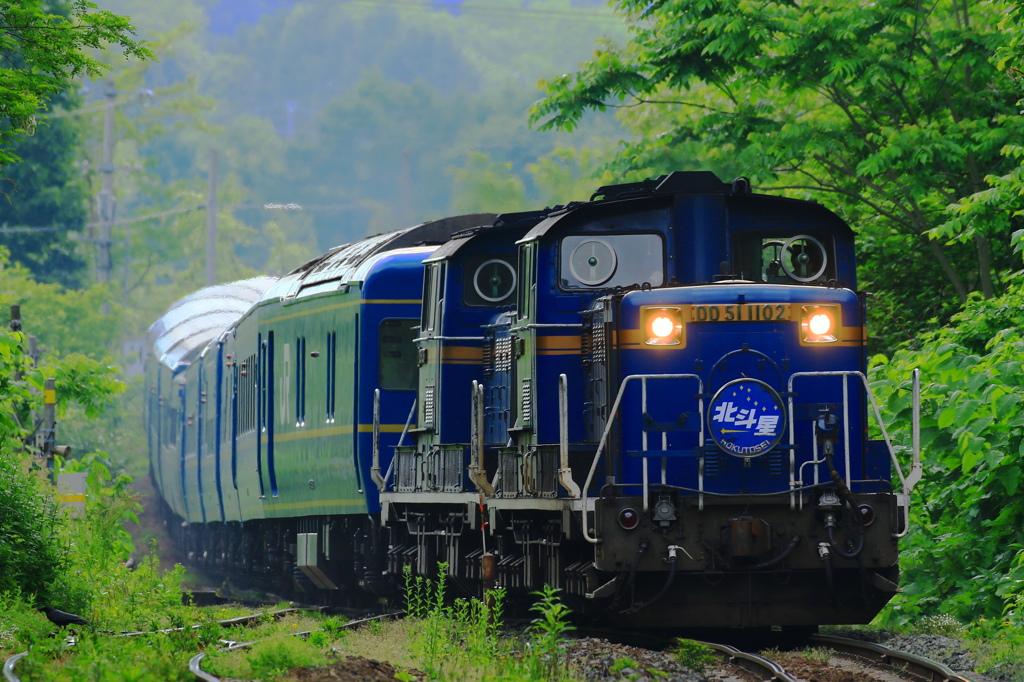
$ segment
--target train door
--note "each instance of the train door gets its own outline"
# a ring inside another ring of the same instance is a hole
[[[205,421],[205,412],[204,397],[207,393],[205,370],[202,357],[197,359],[198,369],[197,393],[195,397],[196,415],[196,487],[200,511],[200,517],[203,523],[207,522],[205,506],[202,463],[204,455]]]
[[[274,461],[274,420],[272,416],[274,401],[274,331],[269,331],[266,339],[259,339],[259,365],[258,380],[260,397],[258,415],[259,422],[258,455],[257,459],[261,466],[260,479],[261,497],[265,497],[264,471],[268,475],[269,487],[273,497],[278,497],[278,491]]]
[[[438,399],[442,346],[441,323],[445,292],[444,281],[446,268],[444,263],[430,264],[425,272],[423,304],[420,328],[420,340],[418,348],[418,357],[421,404],[419,408],[418,426],[420,430],[437,432],[440,426],[440,412],[442,408]]]
[[[221,459],[224,428],[223,412],[225,387],[224,378],[224,345],[221,341],[217,346],[216,365],[216,375],[214,379],[215,390],[214,394],[215,398],[214,408],[215,419],[213,445],[214,449],[215,475],[216,492],[221,522],[226,520],[224,509],[222,477],[222,463]]]
[[[179,422],[178,427],[178,445],[180,456],[180,462],[179,481],[182,499],[182,517],[186,519],[189,518],[188,507],[189,509],[186,480],[187,425],[186,415],[187,411],[186,398],[186,388],[183,383],[178,391],[178,418]]]

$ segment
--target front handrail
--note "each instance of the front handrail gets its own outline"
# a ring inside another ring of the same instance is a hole
[[[788,382],[788,404],[790,415],[794,414],[793,391],[795,379],[805,377],[843,377],[844,433],[844,442],[846,457],[846,480],[850,481],[850,462],[848,404],[848,377],[856,377],[860,379],[889,453],[892,464],[901,483],[903,519],[903,529],[892,535],[897,538],[905,536],[909,529],[910,494],[922,475],[919,446],[919,435],[915,435],[913,447],[913,459],[909,476],[905,476],[894,449],[866,375],[859,371],[821,371],[817,372],[798,372],[791,375]],[[914,410],[912,420],[914,433],[919,434],[920,404],[919,371],[915,369],[913,375]],[[795,470],[795,452],[791,451],[790,484],[792,489],[796,487]],[[795,427],[791,418],[790,423],[790,442],[795,442]],[[795,508],[795,493],[791,491],[791,506]]]
[[[644,374],[642,375],[630,375],[624,378],[621,383],[606,424],[602,437],[595,454],[581,493],[584,500],[591,484],[601,455],[606,447],[612,427],[617,417],[619,408],[626,388],[630,381],[641,380],[645,387],[647,379],[695,379],[698,383],[698,394],[703,394],[703,380],[696,374]],[[599,542],[598,538],[590,536],[588,526],[588,512],[584,503],[582,515],[582,533],[584,538],[593,545]],[[699,403],[699,410],[701,426],[700,435],[700,447],[704,446],[704,428],[703,399]]]
[[[379,475],[379,445],[375,444],[376,446],[374,451],[376,457],[374,465],[371,469],[371,474],[375,466],[378,475],[373,476],[373,480],[378,483],[378,488],[379,492],[386,492],[387,483],[394,471],[397,454],[394,452],[388,468],[380,481],[376,480]],[[410,411],[396,447],[401,447],[410,428],[413,419],[416,412],[417,401],[414,397]],[[379,425],[375,425],[375,439],[379,439]],[[377,419],[379,423],[379,415]]]
[[[905,475],[893,447],[879,408],[865,375],[859,371],[838,371],[798,372],[791,375],[788,381],[788,404],[787,409],[790,425],[789,443],[790,457],[789,493],[792,507],[797,508],[796,491],[805,487],[802,478],[804,465],[820,463],[816,438],[812,443],[812,460],[801,464],[798,482],[795,450],[796,436],[795,430],[794,383],[796,379],[810,377],[841,377],[843,382],[842,395],[843,407],[845,470],[847,482],[852,479],[849,408],[850,400],[849,378],[859,377],[882,434],[901,485],[902,494],[898,504],[903,513],[903,528],[894,533],[894,537],[903,537],[909,531],[909,507],[910,493],[922,474],[919,439],[920,403],[920,378],[918,370],[914,370],[913,379],[914,405],[913,427],[914,431],[913,461],[909,475]],[[703,451],[705,439],[703,380],[696,374],[644,374],[626,376],[621,383],[580,495],[585,501],[596,471],[598,463],[607,446],[627,386],[631,381],[640,380],[642,384],[642,410],[646,411],[646,382],[650,379],[695,379],[698,383],[698,407],[700,420],[699,449]],[[583,504],[581,523],[583,536],[589,543],[596,544],[601,540],[590,534],[587,505]],[[702,456],[698,471],[698,486],[699,508],[704,509],[704,473]],[[643,496],[645,511],[649,502],[647,458],[643,458]],[[644,451],[647,451],[647,432],[642,434]],[[816,467],[814,473],[816,484],[818,473]]]

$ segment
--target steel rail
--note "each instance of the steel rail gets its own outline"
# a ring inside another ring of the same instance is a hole
[[[19,660],[28,654],[30,652],[26,651],[14,655],[8,658],[5,662],[3,668],[3,672],[5,679],[9,682],[20,682],[20,680],[14,673],[14,668]]]
[[[695,640],[715,651],[717,655],[725,659],[731,664],[755,676],[764,682],[772,681],[781,682],[802,682],[801,679],[788,673],[777,663],[761,656],[740,650],[728,645]]]
[[[264,617],[278,618],[289,613],[303,611],[305,609],[291,608],[265,612],[260,612],[216,622],[224,628],[245,625]],[[21,682],[20,678],[14,672],[15,667],[20,660],[30,652],[26,651],[14,655],[8,658],[3,665],[3,672],[6,682]],[[202,626],[196,625],[189,628],[169,628],[151,631],[141,631],[118,633],[113,636],[117,637],[132,637],[150,634],[162,634],[189,629],[197,629]]]
[[[188,665],[190,673],[203,682],[223,682],[220,678],[202,670],[201,664],[207,652],[200,652],[191,658]],[[404,615],[404,611],[383,614],[349,622],[339,625],[340,629],[353,629],[371,622]],[[254,640],[245,642],[231,642],[225,641],[226,650],[235,650],[245,648],[263,640]],[[308,636],[314,632],[322,630],[312,630],[293,633],[289,633],[284,636]]]
[[[954,671],[941,663],[916,655],[891,649],[877,644],[840,637],[821,635],[815,635],[810,638],[810,643],[832,649],[841,654],[861,659],[873,664],[883,666],[928,682],[976,682],[973,678]]]

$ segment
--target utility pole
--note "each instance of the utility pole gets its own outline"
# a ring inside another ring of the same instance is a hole
[[[219,210],[217,196],[217,150],[211,149],[209,155],[208,186],[208,196],[206,204],[207,220],[206,263],[206,286],[212,286],[217,284],[217,218]]]
[[[115,198],[113,184],[114,167],[113,162],[115,139],[115,98],[117,94],[112,81],[107,82],[103,145],[103,159],[101,168],[102,178],[101,190],[98,196],[97,208],[100,225],[100,234],[97,244],[97,280],[102,283],[109,282],[111,277],[111,244],[112,228],[115,215]],[[110,314],[110,303],[105,301],[102,305],[102,314]]]

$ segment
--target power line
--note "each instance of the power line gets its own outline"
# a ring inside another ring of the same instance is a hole
[[[153,96],[153,90],[141,90],[139,91],[130,93],[125,97],[77,109],[50,112],[43,114],[48,118],[62,118],[89,114],[99,112],[125,104],[136,98],[142,97],[145,105]]]
[[[117,219],[108,223],[98,222],[86,224],[86,228],[91,228],[98,227],[107,224],[114,226],[124,225],[166,217],[168,216],[191,212],[205,209],[205,203],[200,205],[166,210],[161,212],[139,216],[135,216],[121,219]]]
[[[53,232],[68,231],[79,229],[66,226],[47,226],[43,227],[21,226],[9,226],[5,223],[0,226],[0,235],[4,234],[13,233]]]
[[[120,226],[203,210],[207,208],[206,203],[193,206],[182,207],[149,214],[117,219],[109,223],[97,222],[88,223],[81,227],[75,227],[58,225],[42,226],[33,226],[0,224],[0,235],[12,233],[42,233],[68,231],[76,231],[83,228],[88,229],[100,227],[106,224],[113,226]],[[226,210],[252,210],[298,212],[335,211],[353,210],[362,206],[358,203],[338,204],[302,204],[294,202],[266,202],[264,203],[237,203],[220,205]]]

